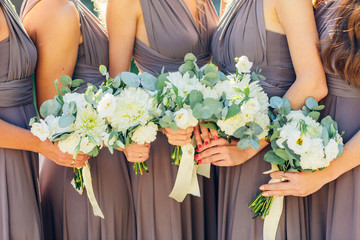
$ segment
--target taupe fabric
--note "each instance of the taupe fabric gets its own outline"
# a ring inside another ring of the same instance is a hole
[[[38,178],[38,160],[35,154],[25,151],[6,149],[0,149],[0,239],[43,239],[39,199]],[[35,68],[37,56],[35,47],[24,30],[18,17],[8,0],[0,0],[0,9],[4,12],[10,31],[9,37],[0,42],[0,119],[17,126],[24,128],[29,128],[28,123],[31,117],[35,116],[35,111],[32,101],[32,83],[31,76]]]
[[[270,96],[283,96],[296,79],[287,42],[286,36],[265,29],[263,5],[263,0],[242,0],[233,2],[228,11],[221,20],[212,40],[212,49],[215,62],[223,72],[235,73],[235,58],[244,55],[248,56],[250,61],[254,62],[253,70],[262,69],[262,73],[268,80],[261,82],[265,92]],[[263,229],[263,219],[259,218],[252,220],[253,214],[247,206],[250,201],[259,193],[259,187],[270,180],[269,176],[261,173],[270,169],[270,164],[264,161],[264,155],[271,147],[267,147],[258,154],[244,164],[233,167],[220,167],[219,171],[218,240],[247,239],[262,239]],[[284,208],[277,233],[277,239],[297,239],[302,240],[308,238],[307,203],[307,198],[285,197]]]
[[[357,167],[352,170],[344,174],[334,181],[326,185],[317,192],[310,196],[310,233],[311,239],[324,239],[328,240],[347,239],[360,239],[360,209],[359,205],[360,199],[360,192],[358,186],[360,179],[360,167]],[[327,81],[329,90],[329,94],[323,101],[326,107],[323,112],[323,115],[330,115],[337,121],[340,129],[345,131],[344,140],[346,142],[354,136],[360,129],[359,119],[360,115],[360,89],[350,85],[343,79],[325,70],[327,74]],[[336,21],[337,15],[336,9],[340,1],[327,1],[317,8],[315,13],[320,40],[324,43],[321,47],[323,49]]]
[[[89,160],[91,168],[92,180],[95,196],[105,216],[104,220],[94,216],[92,208],[85,194],[79,195],[70,184],[73,177],[73,169],[58,166],[49,160],[42,159],[43,163],[40,178],[45,239],[89,239],[98,240],[136,239],[134,208],[127,163],[123,153],[116,151],[113,156],[105,147],[100,152],[98,156]],[[87,82],[99,86],[105,79],[100,74],[98,69],[100,64],[108,66],[108,41],[105,29],[92,13],[78,0],[73,1],[79,12],[83,42],[79,47],[77,63],[72,78],[79,78],[85,81],[78,92],[85,92]],[[21,16],[24,17],[39,0],[30,0],[24,2]]]
[[[172,165],[170,156],[174,147],[168,143],[166,136],[159,133],[156,140],[151,146],[150,158],[145,162],[148,164],[150,173],[142,176],[136,176],[130,167],[136,212],[138,240],[166,240],[170,239],[177,240],[187,239],[206,240],[216,239],[216,214],[214,174],[210,180],[199,177],[199,182],[201,190],[201,198],[188,196],[181,204],[168,196],[175,182],[178,166]],[[199,21],[203,27],[197,28],[194,19],[183,0],[141,0],[144,19],[146,26],[150,47],[139,41],[135,41],[134,57],[141,71],[146,71],[156,75],[164,66],[166,71],[176,71],[181,64],[186,53],[193,52],[196,56],[200,65],[207,63],[210,59],[210,40],[217,21],[217,16],[211,1],[206,0],[203,12],[199,16]]]

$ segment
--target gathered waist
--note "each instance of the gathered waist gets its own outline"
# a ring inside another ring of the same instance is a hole
[[[26,105],[33,102],[33,93],[32,76],[21,79],[8,81],[0,83],[0,107],[16,107]]]
[[[329,94],[331,95],[348,98],[360,98],[360,88],[351,85],[341,78],[330,74],[326,74],[328,89]]]

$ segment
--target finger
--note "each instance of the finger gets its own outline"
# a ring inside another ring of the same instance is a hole
[[[179,135],[188,134],[192,134],[192,133],[194,129],[194,127],[190,127],[186,129],[182,129],[178,128],[178,130],[173,130],[172,128],[168,127],[166,128],[165,129],[165,134]]]
[[[186,140],[180,140],[182,141],[177,140],[173,141],[175,140],[168,139],[168,140],[171,145],[178,146],[184,146],[190,143],[191,143],[191,139],[190,138]]]
[[[230,145],[227,139],[223,138],[219,138],[215,140],[210,141],[212,142],[207,146],[205,146],[198,152],[202,152],[208,149],[220,146],[228,146]]]
[[[202,137],[204,141],[204,145],[207,146],[210,144],[210,139],[209,132],[208,128],[204,127],[200,125],[200,129]]]
[[[267,192],[263,192],[262,195],[266,197],[270,197],[271,196],[275,197],[286,196],[293,195],[288,192],[284,191],[265,191]]]
[[[194,129],[194,137],[198,148],[197,151],[198,151],[202,148],[202,144],[203,144],[200,132],[200,127],[198,124]]]
[[[191,138],[191,133],[190,135],[188,134],[184,134],[180,135],[176,134],[169,134],[167,135],[166,135],[168,139],[176,140],[183,141],[181,140],[186,140],[190,138]]]
[[[223,167],[233,166],[234,165],[225,160],[221,160],[219,161],[213,162],[212,164],[216,166]]]
[[[209,129],[211,135],[213,140],[215,140],[219,138],[217,131],[213,129]]]
[[[281,182],[277,183],[273,183],[265,184],[261,186],[260,185],[260,190],[265,191],[277,191],[292,190],[293,188],[293,184],[289,182]]]
[[[198,160],[198,163],[201,164],[211,163],[219,161],[223,161],[224,160],[224,156],[221,154],[216,154],[212,155],[208,157],[204,158],[200,160]]]
[[[277,172],[272,172],[270,175],[272,179],[280,179],[285,176],[285,173],[282,171],[275,171]]]

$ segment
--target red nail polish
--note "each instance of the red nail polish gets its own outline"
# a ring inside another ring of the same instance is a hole
[[[196,159],[194,160],[197,160],[199,159],[199,156],[197,155],[196,154],[194,158]]]
[[[200,148],[196,149],[196,153],[197,152],[201,151],[198,149]]]
[[[198,146],[198,149],[201,149],[202,147],[202,145],[200,143]]]
[[[198,163],[201,164],[202,164],[202,160],[198,160]]]
[[[217,140],[218,138],[217,134],[216,136],[215,134],[213,137],[214,140]]]
[[[205,143],[205,146],[209,145],[209,142],[207,140]]]

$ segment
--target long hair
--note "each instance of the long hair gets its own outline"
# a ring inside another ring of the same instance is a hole
[[[325,48],[322,52],[323,62],[324,66],[334,74],[339,75],[351,84],[360,87],[360,0],[342,0],[337,9],[337,14],[336,23],[331,36],[326,42],[327,43]],[[315,7],[321,3],[321,0],[317,0],[315,3]]]

